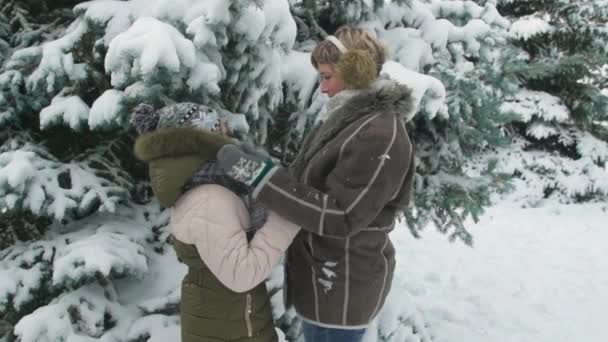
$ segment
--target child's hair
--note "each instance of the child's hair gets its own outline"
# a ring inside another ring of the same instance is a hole
[[[374,59],[376,66],[377,75],[379,75],[383,65],[385,62],[388,54],[385,46],[369,32],[363,29],[345,25],[337,29],[334,35],[348,50],[363,50],[369,52]],[[311,63],[317,69],[319,64],[337,64],[342,54],[338,48],[329,40],[324,40],[317,44],[311,54]]]

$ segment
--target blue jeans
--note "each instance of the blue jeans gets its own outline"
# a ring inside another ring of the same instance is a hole
[[[303,321],[302,324],[305,342],[361,342],[366,329],[346,329],[328,328],[319,326]]]

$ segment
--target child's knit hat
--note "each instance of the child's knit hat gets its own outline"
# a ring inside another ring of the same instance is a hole
[[[182,126],[199,128],[211,132],[217,132],[220,128],[220,114],[215,110],[207,106],[189,102],[183,102],[174,104],[155,110],[151,105],[144,103],[137,105],[133,111],[131,121],[140,135],[157,129]]]

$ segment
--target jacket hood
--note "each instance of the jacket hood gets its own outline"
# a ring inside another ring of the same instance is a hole
[[[221,146],[232,142],[228,137],[189,127],[175,127],[173,128],[165,128],[146,133],[138,137],[135,143],[134,151],[137,158],[148,163],[150,180],[152,189],[160,204],[164,207],[172,207],[181,195],[185,185],[205,162],[215,158],[217,152]]]
[[[176,157],[192,155],[203,157],[205,159],[213,159],[220,147],[226,144],[233,143],[230,138],[217,134],[190,127],[174,127],[160,129],[140,135],[135,142],[134,151],[136,157],[141,160],[147,162],[155,159],[169,157]]]

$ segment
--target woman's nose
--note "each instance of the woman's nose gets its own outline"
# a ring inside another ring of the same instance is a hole
[[[320,89],[322,93],[327,93],[327,87],[325,82],[323,81],[321,81],[320,88]]]

